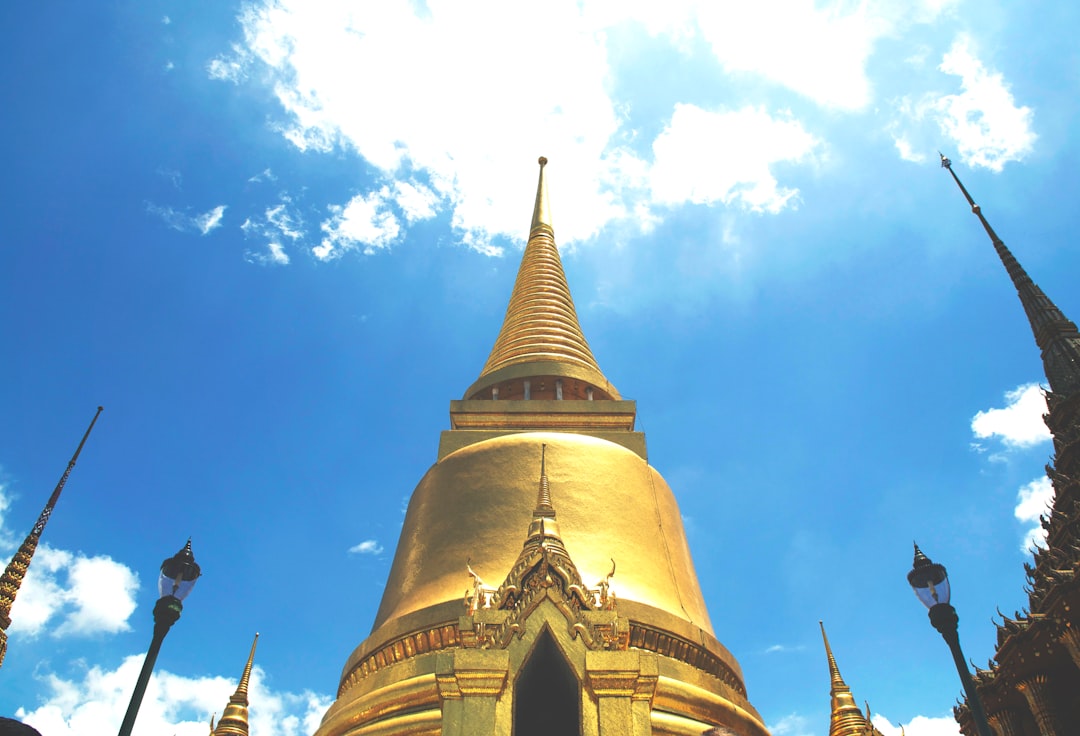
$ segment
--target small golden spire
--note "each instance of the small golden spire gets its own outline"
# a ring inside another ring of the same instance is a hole
[[[546,517],[555,518],[555,512],[551,500],[550,488],[545,466],[546,458],[546,444],[542,444],[541,467],[537,505],[534,511],[534,517]]]
[[[545,459],[546,453],[546,444],[542,444],[541,468],[537,502],[529,528],[527,537],[526,546],[538,544],[545,545],[552,544],[562,548],[561,535],[556,517],[556,513],[552,503],[549,483],[546,473]]]
[[[39,541],[53,510],[87,440],[103,408],[99,406],[96,413],[54,490],[32,529],[0,577],[0,666],[2,666],[7,650],[7,629],[11,623],[10,615],[12,606],[31,562]]]
[[[236,691],[230,698],[216,729],[212,731],[213,736],[248,736],[249,732],[248,713],[248,689],[255,651],[259,635],[256,632],[250,652]]]
[[[844,681],[841,675],[834,656],[822,621],[819,621],[829,666],[830,678],[831,711],[829,736],[876,736],[880,733],[870,723],[868,715],[864,716],[854,699],[850,688]]]

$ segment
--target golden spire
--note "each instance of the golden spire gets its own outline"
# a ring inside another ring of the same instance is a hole
[[[248,689],[253,660],[259,634],[256,633],[251,648],[250,653],[237,688],[225,708],[216,728],[212,732],[213,736],[248,736],[249,732],[248,713]]]
[[[831,713],[829,736],[879,736],[879,731],[870,724],[868,713],[865,717],[855,701],[850,688],[844,681],[841,675],[824,628],[823,622],[819,621],[827,656],[830,674]]]
[[[599,367],[582,332],[554,238],[544,173],[547,158],[541,157],[539,178],[529,237],[501,330],[479,379],[466,393],[466,398],[492,398],[490,391],[505,382],[521,382],[536,379],[536,389],[545,378],[549,387],[558,379],[576,379],[582,383],[582,399],[586,390],[597,399],[620,398]],[[503,399],[540,398],[530,395],[530,389],[519,389],[520,393],[510,392],[498,397]]]
[[[552,504],[549,483],[545,468],[546,444],[541,445],[541,469],[537,501],[527,535],[526,547],[532,544],[563,546],[555,510]]]
[[[31,531],[25,539],[0,578],[0,666],[2,666],[7,647],[7,637],[6,630],[11,624],[10,612],[18,591],[26,574],[39,540],[86,441],[103,409],[100,405],[96,413],[48,501]]]

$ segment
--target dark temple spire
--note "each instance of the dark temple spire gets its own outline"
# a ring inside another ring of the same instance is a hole
[[[94,416],[54,490],[30,532],[0,577],[0,665],[2,665],[7,649],[7,629],[11,623],[10,615],[12,606],[37,548],[38,542],[59,499],[62,491],[103,408],[99,406]]]
[[[1041,350],[1046,377],[1053,392],[1062,395],[1069,395],[1080,391],[1080,332],[1075,324],[1069,320],[1033,281],[995,232],[972,197],[953,170],[950,159],[941,154],[941,166],[947,169],[965,197],[984,228],[1016,288],[1034,334],[1036,342]]]

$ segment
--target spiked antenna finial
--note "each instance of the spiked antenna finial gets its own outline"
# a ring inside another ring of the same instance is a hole
[[[45,528],[53,510],[88,438],[103,408],[99,406],[94,416],[60,479],[36,522],[0,578],[0,666],[2,666],[7,647],[7,637],[6,630],[11,622],[10,616],[11,608],[36,550],[39,539]]]
[[[983,226],[1017,291],[1038,346],[1041,350],[1045,373],[1053,392],[1067,395],[1080,390],[1080,333],[1074,323],[1070,321],[1033,281],[993,229],[974,200],[953,169],[951,161],[941,153],[941,166],[947,169]]]
[[[533,215],[530,230],[530,234],[542,227],[553,233],[552,221],[545,177],[545,167],[548,162],[547,157],[541,156],[538,160],[540,168],[538,183]]]
[[[259,636],[259,632],[256,632],[247,661],[235,694],[232,699],[236,699],[242,696],[244,705],[248,704],[248,689],[254,656]]]
[[[554,518],[556,514],[551,499],[550,488],[545,466],[546,444],[542,444],[541,468],[537,503],[534,513],[534,518],[539,517]]]
[[[828,639],[826,632],[824,628],[823,621],[819,620],[819,624],[822,634],[827,657],[830,674],[831,690],[835,692],[841,689],[850,690],[842,678]]]

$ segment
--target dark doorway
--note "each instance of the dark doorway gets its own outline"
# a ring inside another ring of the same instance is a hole
[[[574,674],[555,642],[549,630],[545,628],[517,677],[514,694],[513,736],[580,736],[580,687]]]

